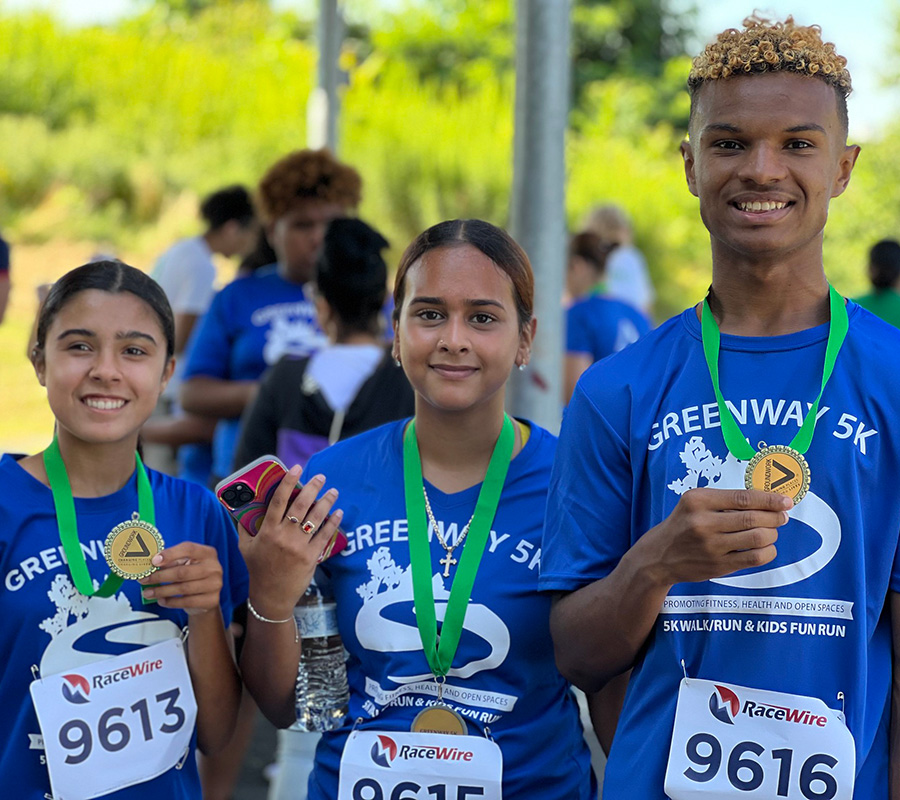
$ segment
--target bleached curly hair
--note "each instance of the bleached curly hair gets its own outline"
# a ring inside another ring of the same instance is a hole
[[[846,58],[838,54],[833,43],[823,41],[819,25],[804,26],[796,25],[791,15],[783,22],[771,21],[754,14],[743,21],[743,30],[731,28],[722,32],[693,61],[688,80],[692,114],[697,93],[704,82],[770,72],[787,71],[818,78],[834,88],[837,94],[839,115],[845,130],[847,126],[847,98],[852,89]]]

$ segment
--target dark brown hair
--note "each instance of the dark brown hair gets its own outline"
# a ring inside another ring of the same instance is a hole
[[[589,263],[600,274],[605,272],[607,260],[611,252],[617,247],[616,243],[606,241],[596,234],[588,231],[575,234],[570,240],[568,251],[569,258],[577,256]]]
[[[424,231],[409,245],[401,258],[395,280],[394,295],[394,319],[398,320],[404,297],[406,276],[410,268],[428,252],[439,248],[471,245],[488,257],[498,268],[509,276],[512,282],[520,330],[531,321],[534,308],[534,276],[527,254],[506,231],[485,221],[476,219],[464,220],[457,219],[439,223]]]
[[[39,312],[34,352],[41,352],[45,347],[47,331],[55,318],[66,304],[80,292],[93,289],[115,294],[129,292],[148,304],[157,316],[165,338],[167,359],[173,357],[175,337],[173,312],[164,291],[156,281],[140,270],[119,261],[107,260],[85,264],[68,272],[53,284]]]

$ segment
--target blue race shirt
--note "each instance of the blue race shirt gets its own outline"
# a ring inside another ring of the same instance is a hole
[[[328,342],[317,323],[314,304],[305,291],[304,286],[287,281],[278,274],[276,264],[230,283],[217,294],[191,341],[183,381],[198,375],[233,381],[258,380],[267,367],[275,363],[285,354],[308,356]],[[222,419],[216,429],[213,445],[213,472],[218,478],[232,473],[234,452],[237,444],[240,418]]]
[[[688,676],[816,697],[839,709],[838,692],[845,694],[847,723],[856,743],[857,798],[887,800],[891,641],[890,618],[884,611],[888,591],[900,591],[898,475],[900,464],[900,332],[850,302],[850,328],[821,402],[815,435],[806,456],[812,473],[811,489],[779,532],[777,560],[765,567],[706,582],[674,585],[633,672],[606,772],[603,799],[661,800],[683,658]],[[743,488],[745,462],[738,461],[726,450],[695,311],[691,308],[625,350],[590,368],[579,382],[564,421],[551,482],[544,535],[540,585],[543,590],[572,591],[609,574],[638,537],[670,515],[683,492],[695,487]],[[750,443],[789,444],[820,387],[828,325],[788,335],[756,338],[722,335],[719,363],[722,392]]]
[[[618,300],[597,295],[591,295],[575,301],[566,312],[566,354],[588,354],[593,361],[597,361],[631,344],[650,330],[650,322],[644,314],[632,306]]]
[[[0,712],[4,734],[0,754],[0,784],[18,800],[43,800],[51,791],[38,724],[29,693],[32,665],[38,665],[43,676],[52,675],[112,656],[123,654],[176,634],[188,623],[186,612],[141,602],[139,583],[126,579],[117,593],[108,598],[86,597],[75,590],[63,554],[51,490],[26,472],[11,455],[0,458],[0,482],[6,488],[0,500],[0,619],[0,657],[4,666],[0,674]],[[214,546],[223,569],[222,608],[224,620],[230,620],[233,606],[247,599],[247,572],[238,549],[234,526],[225,510],[208,490],[148,469],[155,504],[156,524],[168,548],[188,539]],[[89,572],[100,583],[110,573],[103,554],[107,534],[139,507],[135,475],[120,491],[105,497],[75,499],[79,535]],[[194,800],[202,796],[194,756],[196,732],[182,770],[172,769],[153,780],[104,796],[118,800],[157,800],[161,797]]]
[[[553,436],[532,424],[528,443],[511,463],[500,503],[476,578],[459,645],[446,682],[444,699],[466,719],[470,735],[481,736],[487,727],[503,753],[503,794],[517,800],[585,800],[596,797],[597,791],[575,701],[566,682],[556,670],[549,630],[550,598],[537,592],[541,529],[550,467],[556,442]],[[406,421],[392,423],[338,443],[311,458],[306,475],[326,474],[326,486],[338,487],[349,545],[322,565],[333,581],[341,637],[348,651],[349,719],[341,729],[322,735],[309,788],[311,800],[333,800],[337,795],[339,761],[352,721],[360,717],[363,730],[407,731],[423,703],[436,697],[434,680],[424,654],[414,616],[402,464],[402,436]],[[450,496],[425,483],[433,511],[448,543],[454,543],[474,510],[480,484]],[[455,571],[445,580],[438,562],[445,552],[429,529],[438,620],[442,619]]]

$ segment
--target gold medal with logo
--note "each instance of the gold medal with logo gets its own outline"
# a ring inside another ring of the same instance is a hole
[[[414,718],[411,727],[411,732],[422,733],[435,733],[455,735],[466,735],[468,731],[467,724],[461,715],[448,706],[440,703],[424,709]]]
[[[703,349],[718,407],[723,438],[728,450],[736,459],[749,461],[745,473],[745,488],[789,496],[796,505],[809,492],[811,477],[809,465],[804,455],[812,443],[820,402],[849,328],[849,323],[845,300],[829,285],[830,321],[819,394],[811,404],[798,431],[789,444],[768,446],[761,441],[756,451],[741,431],[720,390],[718,362],[721,336],[707,297],[701,307],[701,335]]]
[[[151,524],[141,519],[136,511],[130,520],[119,524],[108,534],[104,549],[105,559],[112,572],[124,579],[140,579],[148,576],[158,569],[150,560],[164,548],[164,542],[158,530]]]
[[[745,488],[782,494],[791,497],[795,505],[799,503],[807,493],[810,485],[810,469],[804,456],[792,447],[780,445],[767,446],[764,442],[760,442],[758,451],[750,461],[745,472]]]

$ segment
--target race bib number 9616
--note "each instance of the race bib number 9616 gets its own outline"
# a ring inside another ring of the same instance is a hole
[[[716,682],[684,678],[681,682],[664,789],[672,800],[729,800],[735,797],[798,800],[852,800],[855,773],[855,751],[853,738],[838,713],[816,698],[755,689]]]
[[[176,765],[189,747],[197,711],[182,643],[179,639],[173,639],[124,655],[96,662],[75,672],[46,677],[31,683],[31,693],[43,736],[53,795],[68,800],[88,800],[154,778]]]

